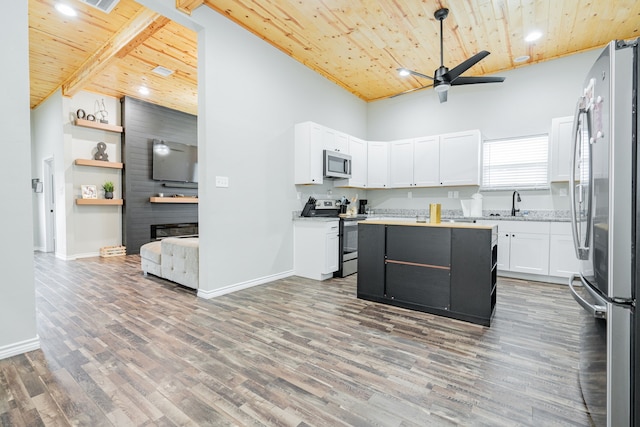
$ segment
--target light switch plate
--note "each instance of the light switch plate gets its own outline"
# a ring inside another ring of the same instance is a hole
[[[229,178],[225,176],[216,176],[216,187],[226,188],[229,187]]]

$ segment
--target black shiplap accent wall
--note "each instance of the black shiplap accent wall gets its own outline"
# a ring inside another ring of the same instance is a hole
[[[123,180],[123,197],[125,201],[123,209],[123,243],[127,249],[127,254],[139,254],[140,246],[151,241],[151,224],[186,223],[198,222],[198,204],[168,204],[150,203],[149,198],[163,192],[165,196],[176,194],[183,194],[187,196],[197,195],[197,189],[166,187],[162,184],[171,185],[170,182],[156,181],[152,180],[152,154],[151,147],[153,138],[193,145],[197,145],[197,116],[162,107],[129,97],[121,98],[122,105],[122,124],[124,128],[122,158],[124,163]]]

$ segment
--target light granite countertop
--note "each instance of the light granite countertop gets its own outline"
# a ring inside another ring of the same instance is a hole
[[[515,216],[511,216],[510,211],[504,210],[489,210],[483,211],[483,217],[464,217],[461,210],[441,210],[441,222],[456,221],[469,221],[469,222],[481,220],[492,221],[518,221],[541,222],[570,222],[570,215],[569,211],[557,211],[549,210],[527,211],[524,213],[519,213]],[[383,220],[394,220],[415,221],[417,216],[425,217],[428,223],[429,219],[429,213],[428,209],[372,209],[370,213],[367,215],[367,219]],[[295,221],[330,221],[338,219],[334,217],[300,217],[300,211],[294,211],[291,218]]]

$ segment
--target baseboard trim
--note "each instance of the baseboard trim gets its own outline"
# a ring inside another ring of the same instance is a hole
[[[71,255],[66,255],[59,253],[55,254],[56,258],[66,261],[71,261],[83,258],[98,257],[100,256],[99,252],[94,252],[96,253],[86,253]]]
[[[40,340],[37,334],[34,338],[0,347],[0,360],[15,356],[21,354],[31,351],[38,350],[40,347]]]
[[[293,270],[288,271],[259,278],[227,286],[213,290],[208,290],[198,289],[197,296],[206,299],[210,299],[241,290],[267,283],[277,280],[286,278],[294,275]]]
[[[538,275],[525,273],[513,272],[507,272],[498,270],[497,276],[501,277],[517,279],[533,281],[549,283],[564,285],[568,285],[569,279],[561,277],[545,275]]]

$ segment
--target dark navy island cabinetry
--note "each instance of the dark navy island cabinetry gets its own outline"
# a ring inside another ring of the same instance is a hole
[[[359,223],[357,297],[364,299],[450,317],[482,325],[489,326],[495,308],[496,294],[497,227],[464,223],[450,223],[430,224],[399,221],[369,220]]]

